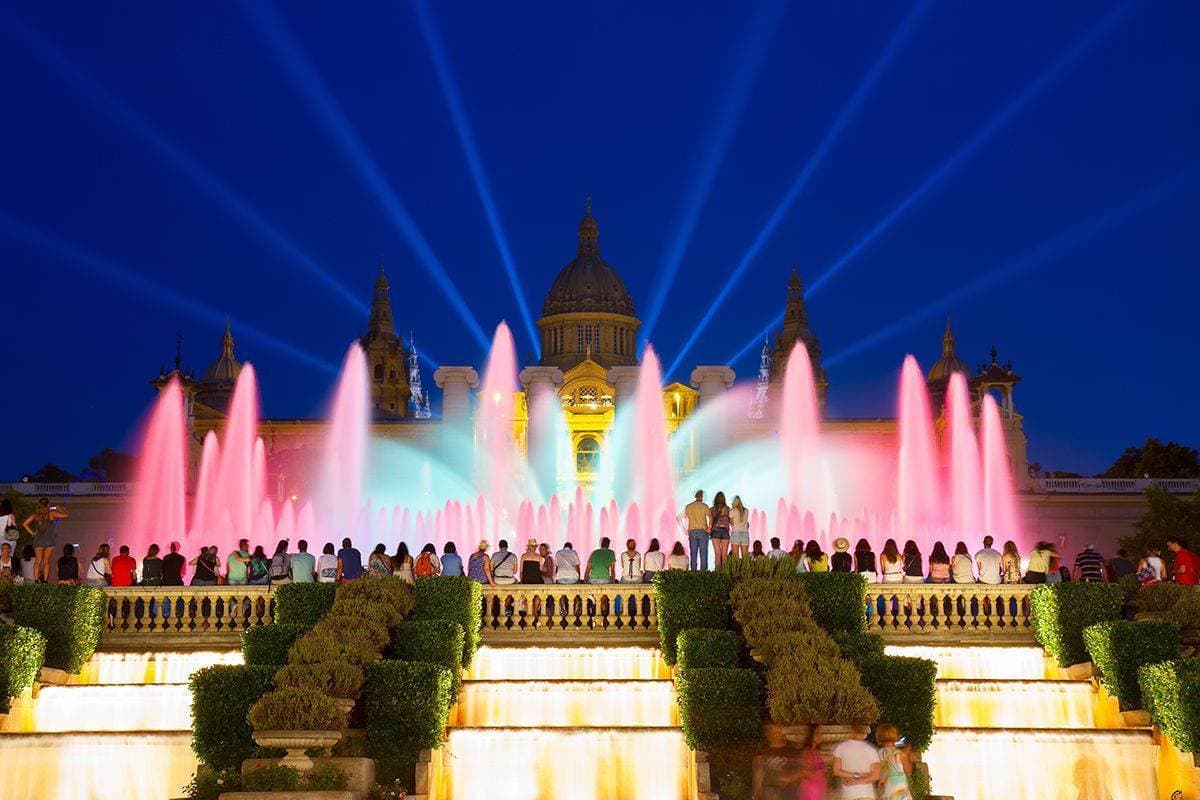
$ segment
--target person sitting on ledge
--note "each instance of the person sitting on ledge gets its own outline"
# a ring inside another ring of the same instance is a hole
[[[678,541],[673,546],[671,553],[667,559],[667,568],[673,570],[683,570],[685,571],[689,569],[689,561],[688,556],[682,543]]]
[[[498,543],[498,550],[491,555],[492,573],[495,584],[500,585],[506,585],[515,584],[518,565],[516,556],[508,550],[508,542],[502,538]]]
[[[598,547],[589,557],[586,569],[588,583],[597,584],[615,583],[616,579],[616,574],[615,570],[616,558],[614,551],[610,549],[610,538],[602,537]]]
[[[555,553],[556,581],[560,584],[576,584],[581,580],[580,565],[580,559],[578,554],[573,548],[572,543],[568,541]]]
[[[831,571],[849,573],[853,571],[853,559],[849,552],[849,540],[843,537],[840,537],[834,540],[834,549],[835,551],[831,557]]]
[[[446,576],[463,576],[463,563],[461,558],[457,553],[456,546],[454,542],[449,541],[445,543],[443,555],[441,559],[441,575]]]
[[[478,544],[476,552],[468,557],[467,573],[470,578],[478,583],[494,587],[493,572],[493,567],[491,559],[487,552],[489,545],[488,540],[481,540]]]
[[[780,539],[777,537],[772,537],[769,541],[771,549],[767,554],[768,557],[777,559],[786,556],[787,552],[782,549]]]

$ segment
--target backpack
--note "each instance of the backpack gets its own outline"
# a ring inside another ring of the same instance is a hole
[[[434,575],[435,572],[431,553],[424,552],[420,554],[415,563],[414,570],[415,577],[425,577]]]

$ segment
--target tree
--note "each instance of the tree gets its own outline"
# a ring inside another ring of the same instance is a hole
[[[74,475],[53,462],[48,462],[30,476],[31,482],[44,483],[67,483],[76,480]]]
[[[1200,492],[1189,498],[1173,494],[1165,488],[1151,485],[1146,492],[1146,508],[1139,520],[1133,524],[1138,531],[1133,537],[1123,537],[1118,540],[1132,557],[1139,558],[1152,548],[1161,550],[1164,557],[1169,560],[1170,553],[1166,549],[1166,540],[1172,536],[1186,539],[1190,545],[1200,544]]]
[[[1200,453],[1196,449],[1174,442],[1162,443],[1158,438],[1149,438],[1140,446],[1133,446],[1126,449],[1109,468],[1098,477],[1105,478],[1142,478],[1147,475],[1153,478],[1200,478]]]
[[[88,468],[81,473],[80,480],[87,480],[99,482],[122,482],[135,480],[137,465],[137,457],[109,448],[105,448],[88,459]]]

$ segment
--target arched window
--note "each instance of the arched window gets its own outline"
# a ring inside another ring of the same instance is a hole
[[[576,470],[582,474],[593,474],[599,472],[601,451],[599,442],[594,437],[586,436],[579,440],[576,451]]]
[[[382,363],[378,363],[374,369],[374,379],[377,381],[382,381],[384,373],[384,366]]]

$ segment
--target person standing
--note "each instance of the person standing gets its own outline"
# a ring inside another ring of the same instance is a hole
[[[715,556],[715,568],[719,570],[723,565],[730,543],[731,509],[726,503],[725,494],[719,490],[714,497],[714,502],[710,510],[712,524],[710,534]]]
[[[1161,556],[1161,549],[1150,545],[1146,550],[1146,555],[1139,561],[1137,574],[1138,584],[1145,585],[1165,581],[1167,576],[1165,566]]]
[[[713,520],[711,510],[703,501],[704,493],[701,489],[694,494],[695,500],[687,505],[677,519],[685,524],[689,542],[690,566],[691,570],[708,570],[708,550]]]
[[[20,530],[17,526],[14,506],[9,498],[0,498],[0,537],[3,537],[3,542],[9,544],[11,557],[20,537]]]
[[[849,573],[853,571],[853,559],[849,552],[849,540],[843,537],[840,537],[834,540],[834,552],[831,558],[831,571]]]
[[[616,579],[615,567],[616,563],[616,555],[610,547],[610,538],[602,537],[599,543],[599,547],[593,551],[589,557],[586,568],[587,582],[593,584],[601,584],[614,583]]]
[[[627,550],[621,554],[620,563],[620,582],[625,583],[641,583],[643,579],[643,564],[642,555],[636,550],[636,541],[632,539],[627,539]]]
[[[69,516],[66,509],[50,503],[48,498],[42,497],[38,502],[34,512],[23,523],[26,530],[33,538],[32,542],[35,553],[35,581],[45,583],[50,581],[50,562],[55,546],[57,522]]]
[[[1001,583],[1002,573],[1002,554],[993,548],[994,538],[990,535],[985,535],[983,539],[983,548],[975,554],[975,561],[978,572],[978,581],[983,584],[992,585],[997,585]],[[1019,563],[1016,571],[1019,573]]]
[[[1167,547],[1173,554],[1172,569],[1175,582],[1182,585],[1195,586],[1198,582],[1198,568],[1200,568],[1200,558],[1194,553],[1188,549],[1184,540],[1178,537],[1172,537],[1167,540]]]
[[[1134,564],[1128,557],[1127,551],[1123,548],[1119,548],[1116,552],[1115,556],[1107,562],[1107,569],[1109,580],[1115,582],[1120,580],[1125,577],[1136,574],[1136,570]]]
[[[352,541],[348,537],[342,539],[342,547],[337,554],[337,582],[344,583],[356,580],[363,575],[363,565],[360,551],[352,546]]]
[[[1101,554],[1096,551],[1094,544],[1088,543],[1083,550],[1076,555],[1073,566],[1073,581],[1078,582],[1103,582],[1105,578],[1105,560]]]
[[[464,575],[462,558],[457,554],[455,542],[449,541],[444,544],[444,550],[441,560],[441,575],[446,576],[453,576],[460,577]]]
[[[316,561],[313,555],[308,552],[308,544],[306,540],[300,539],[297,544],[298,552],[290,556],[290,578],[293,583],[313,583],[316,569]]]
[[[110,571],[110,585],[117,587],[126,587],[133,586],[136,582],[137,561],[130,555],[130,548],[126,545],[121,545],[117,556],[111,560]]]
[[[186,558],[179,553],[180,543],[174,541],[169,544],[169,553],[162,560],[162,586],[181,587],[185,585],[183,577],[187,564]]]
[[[839,780],[838,797],[844,800],[876,800],[875,785],[878,781],[881,767],[878,750],[865,741],[870,729],[865,727],[856,727],[852,737],[837,744],[832,753],[833,764],[832,775]]]
[[[322,554],[316,561],[317,582],[322,583],[337,583],[339,562],[336,556],[333,543],[325,543]]]
[[[498,543],[498,550],[491,555],[492,573],[495,584],[500,585],[509,585],[517,583],[517,558],[508,548],[507,540],[501,539]]]
[[[730,509],[730,551],[736,557],[745,557],[748,553],[750,541],[750,521],[748,509],[744,506],[740,496],[735,495]]]
[[[897,726],[887,723],[882,723],[876,727],[875,738],[879,746],[880,773],[879,780],[879,800],[912,800],[912,795],[907,781],[913,770],[908,745],[896,746],[900,739]]]
[[[228,585],[245,585],[248,581],[248,569],[252,559],[248,539],[240,539],[238,543],[238,549],[228,555],[226,561],[226,581]]]
[[[1057,555],[1049,542],[1039,541],[1031,551],[1024,581],[1027,584],[1046,584],[1051,558]]]
[[[485,540],[480,540],[476,551],[468,558],[467,573],[468,577],[478,583],[494,587],[492,562],[487,552],[490,543]]]
[[[571,542],[565,542],[562,548],[555,553],[556,581],[560,584],[575,584],[581,581],[580,560],[578,553],[574,550]]]

